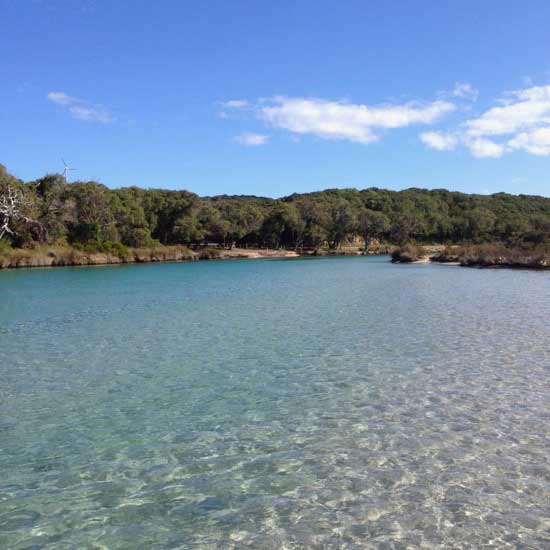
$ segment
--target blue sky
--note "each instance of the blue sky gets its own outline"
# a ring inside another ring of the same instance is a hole
[[[188,189],[202,195],[225,193],[277,196],[332,187],[441,188],[482,193],[505,192],[550,195],[550,4],[547,0],[421,1],[212,1],[204,2],[0,0],[2,27],[0,35],[0,162],[25,181],[62,169],[61,156],[78,169],[73,177],[99,180],[112,187],[132,185]]]

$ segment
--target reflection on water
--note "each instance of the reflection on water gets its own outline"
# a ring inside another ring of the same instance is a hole
[[[0,272],[0,546],[8,548],[475,548],[541,548],[550,546],[550,322],[550,274],[524,271],[484,271],[438,266],[394,266],[385,257],[279,261],[268,260]]]

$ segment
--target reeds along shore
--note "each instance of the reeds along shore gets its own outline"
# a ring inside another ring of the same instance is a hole
[[[89,251],[82,250],[69,246],[40,246],[32,248],[16,248],[0,251],[0,268],[48,267],[134,263],[161,261],[179,261],[196,259],[194,253],[185,247],[176,246],[151,249],[143,248],[130,249],[125,247],[119,250]]]
[[[451,263],[467,267],[501,267],[543,269],[550,269],[550,250],[548,246],[541,246],[528,248],[514,247],[508,247],[499,243],[494,244],[485,244],[461,246],[447,246],[435,251],[426,247],[410,244],[395,249],[392,254],[392,262],[399,263],[417,263],[429,261],[443,263]]]
[[[227,249],[205,248],[193,250],[183,246],[159,246],[148,248],[113,247],[105,250],[89,250],[68,246],[57,246],[39,246],[32,248],[6,248],[0,249],[0,269],[42,267],[101,265],[139,263],[189,261],[219,259],[288,257],[299,256],[296,252],[284,250],[254,249]]]

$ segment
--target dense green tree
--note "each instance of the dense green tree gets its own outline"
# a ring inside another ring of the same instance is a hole
[[[487,239],[492,233],[495,226],[496,218],[495,214],[486,208],[480,207],[476,207],[469,212],[466,216],[468,223],[468,228],[467,237],[476,242],[481,242]]]
[[[174,223],[171,235],[171,242],[179,244],[190,244],[202,242],[205,236],[205,232],[199,218],[193,215],[180,216]]]
[[[369,246],[374,239],[378,239],[390,229],[390,222],[388,217],[383,213],[366,208],[359,213],[359,231],[365,242],[365,249],[368,249]]]
[[[227,232],[226,239],[232,247],[248,235],[257,235],[263,220],[264,214],[260,208],[253,204],[245,203],[241,205],[232,203],[219,212],[227,227]]]
[[[337,249],[341,246],[344,240],[356,234],[359,230],[357,212],[349,202],[344,199],[339,199],[330,209],[330,219],[328,231],[328,237],[332,248]]]
[[[328,240],[329,233],[330,219],[329,213],[317,202],[311,201],[306,199],[297,204],[305,225],[304,230],[304,244],[317,250],[323,247]]]
[[[391,236],[396,243],[401,244],[414,240],[422,240],[423,233],[426,233],[426,225],[422,213],[418,212],[413,209],[410,209],[400,213],[397,217],[395,222],[392,227]]]
[[[5,224],[9,215],[9,231],[4,230],[2,241],[15,246],[31,246],[37,242],[67,242],[82,245],[90,244],[110,251],[113,243],[135,247],[150,247],[159,244],[182,244],[197,246],[213,243],[229,247],[241,245],[318,249],[327,245],[336,249],[360,235],[367,244],[375,238],[401,244],[413,241],[420,243],[481,243],[497,241],[508,244],[530,244],[534,246],[550,241],[550,198],[502,193],[491,195],[472,195],[444,190],[407,189],[399,192],[376,188],[360,191],[353,189],[335,189],[305,194],[294,194],[279,200],[250,196],[221,196],[201,198],[191,192],[136,188],[111,189],[96,182],[67,183],[60,174],[49,174],[33,182],[24,183],[0,165],[0,198],[10,192],[17,197],[17,215],[0,214],[0,223]]]
[[[266,217],[260,229],[260,234],[263,241],[269,246],[277,248],[286,243],[292,246],[297,247],[302,244],[305,224],[297,208],[292,203],[279,202]]]

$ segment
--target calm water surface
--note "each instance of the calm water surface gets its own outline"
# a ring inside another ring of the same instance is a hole
[[[550,273],[391,265],[385,257],[305,260],[266,260],[0,272],[0,548],[206,548],[550,548]]]

